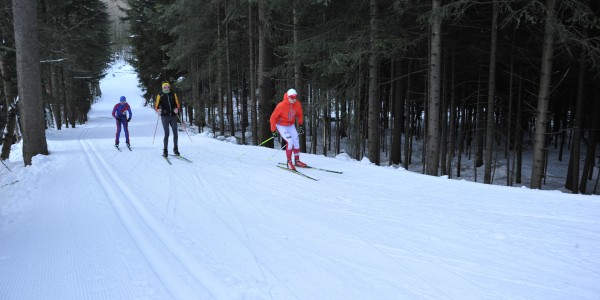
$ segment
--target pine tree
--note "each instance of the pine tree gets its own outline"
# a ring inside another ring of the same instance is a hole
[[[37,11],[37,0],[12,0],[13,8],[16,54],[17,52],[17,73],[20,108],[21,122],[23,130],[23,156],[25,165],[32,165],[32,158],[39,154],[48,155],[48,150],[46,140],[42,98],[39,43],[38,34]]]

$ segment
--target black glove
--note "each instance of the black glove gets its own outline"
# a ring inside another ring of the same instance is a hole
[[[278,138],[278,136],[279,136],[277,131],[273,131],[272,133],[272,137],[274,138]]]
[[[129,118],[128,117],[127,122],[130,122],[131,118]]]
[[[299,125],[298,132],[301,136],[302,135],[306,132],[304,132],[304,127],[303,125]]]

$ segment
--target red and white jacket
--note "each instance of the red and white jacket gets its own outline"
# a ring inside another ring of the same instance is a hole
[[[297,100],[293,104],[288,101],[287,92],[286,92],[283,97],[282,101],[278,103],[270,118],[270,126],[272,132],[276,130],[276,126],[277,124],[285,126],[293,125],[297,118],[299,126],[303,124],[303,115],[301,103]]]

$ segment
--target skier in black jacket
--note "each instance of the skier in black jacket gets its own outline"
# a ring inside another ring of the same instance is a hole
[[[173,132],[173,141],[174,147],[172,152],[176,155],[180,155],[178,148],[178,140],[177,123],[178,119],[177,115],[180,110],[180,103],[176,94],[170,90],[170,85],[167,81],[162,84],[162,94],[157,95],[155,103],[155,111],[160,115],[164,131],[164,137],[163,141],[164,145],[163,152],[163,156],[167,158],[168,154],[169,126],[170,126]]]

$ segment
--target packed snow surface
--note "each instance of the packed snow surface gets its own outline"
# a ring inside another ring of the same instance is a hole
[[[314,181],[275,167],[286,158],[283,150],[242,145],[187,127],[188,133],[179,128],[179,151],[193,163],[171,157],[172,166],[161,157],[163,133],[154,110],[144,106],[134,72],[129,65],[118,63],[101,83],[103,94],[93,106],[87,124],[46,132],[51,155],[34,157],[33,166],[23,167],[21,144],[15,145],[6,167],[0,165],[0,300],[48,299],[128,299],[412,299],[530,299],[549,300],[600,299],[600,197],[578,195],[516,187],[503,187],[430,176],[351,159],[342,154],[336,157],[302,154],[301,159],[311,166],[344,172],[339,174],[312,169],[300,170],[319,180]],[[121,138],[122,152],[114,148],[115,123],[110,111],[123,94],[134,110],[130,125],[132,152],[124,147],[124,134]],[[172,135],[168,149],[172,154]]]

